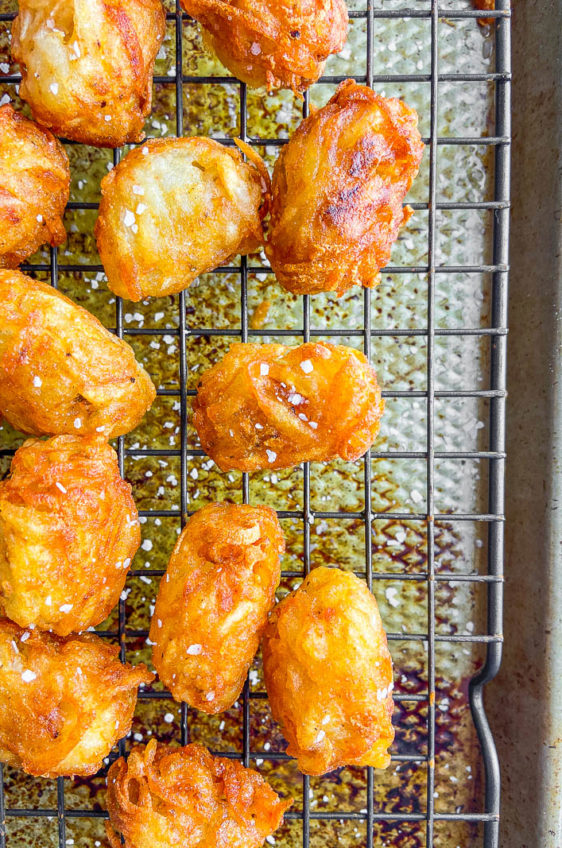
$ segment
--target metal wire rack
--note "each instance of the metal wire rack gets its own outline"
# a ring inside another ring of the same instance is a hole
[[[425,138],[429,163],[429,202],[411,204],[427,213],[427,264],[393,266],[387,270],[396,275],[427,275],[427,326],[419,328],[372,328],[371,291],[363,291],[363,328],[330,328],[329,336],[356,339],[370,359],[374,337],[422,337],[426,344],[426,388],[384,391],[385,398],[418,397],[426,404],[426,448],[421,451],[372,451],[363,458],[364,509],[341,511],[314,509],[311,500],[311,469],[307,463],[303,468],[302,510],[279,510],[280,518],[302,520],[304,574],[311,569],[311,523],[318,520],[363,521],[365,542],[364,576],[370,588],[379,579],[423,581],[427,594],[427,628],[425,632],[389,633],[390,643],[406,639],[421,642],[427,647],[427,688],[421,692],[396,691],[396,702],[418,701],[427,705],[427,745],[424,755],[393,754],[394,763],[416,760],[426,772],[425,811],[379,809],[374,802],[375,774],[366,768],[366,807],[361,810],[312,810],[309,778],[303,775],[301,800],[286,817],[301,824],[298,840],[286,844],[316,845],[310,827],[332,822],[353,822],[360,832],[353,843],[373,848],[376,822],[419,823],[427,848],[445,843],[434,838],[438,822],[463,822],[476,826],[469,844],[497,848],[499,841],[499,767],[483,704],[483,687],[496,673],[500,664],[502,636],[503,507],[509,203],[510,83],[510,0],[496,0],[496,12],[486,13],[495,20],[495,72],[486,73],[439,73],[439,20],[475,19],[480,13],[470,8],[445,8],[435,0],[419,0],[416,7],[367,0],[365,8],[351,12],[351,18],[366,21],[366,73],[355,78],[367,84],[426,82],[430,88],[429,137]],[[471,681],[468,698],[480,743],[485,776],[483,808],[475,812],[435,810],[436,699],[436,646],[441,642],[482,644],[485,651],[483,666]],[[196,392],[188,387],[188,340],[196,336],[237,338],[243,342],[264,337],[300,337],[304,342],[327,333],[312,326],[310,297],[303,297],[303,320],[301,330],[252,328],[249,321],[248,274],[264,270],[250,265],[244,256],[239,265],[218,270],[240,274],[240,328],[192,328],[186,324],[186,292],[178,296],[179,317],[177,329],[131,329],[126,326],[123,303],[116,299],[114,331],[121,337],[132,335],[173,336],[179,348],[179,388],[159,388],[158,395],[179,401],[180,443],[174,449],[127,447],[123,436],[118,441],[119,464],[124,476],[128,456],[173,457],[179,458],[181,522],[189,515],[188,478],[191,461],[205,454],[188,442],[189,398]],[[455,521],[488,525],[487,567],[485,573],[462,574],[436,568],[435,526],[451,518],[450,511],[438,512],[435,496],[435,462],[447,460],[484,460],[489,464],[487,510],[454,514]],[[441,145],[485,145],[493,150],[495,181],[493,201],[438,202],[437,181]],[[431,32],[429,72],[415,74],[374,74],[373,36],[377,20],[427,18]],[[438,264],[436,257],[437,213],[441,210],[487,210],[493,213],[493,261],[470,265]],[[449,81],[490,84],[494,87],[495,127],[493,135],[437,137],[440,84]],[[492,282],[490,326],[445,328],[435,325],[435,292],[437,275],[457,273],[489,274]],[[436,387],[435,344],[438,336],[488,336],[491,344],[489,389],[440,390]],[[446,398],[480,398],[489,402],[488,449],[448,451],[435,449],[435,402]],[[372,499],[373,459],[423,460],[426,466],[426,510],[414,512],[377,511]],[[373,525],[380,519],[419,521],[425,525],[427,544],[425,568],[406,573],[387,573],[373,569]],[[436,630],[436,586],[454,581],[484,585],[487,596],[487,629],[482,634],[442,634]],[[176,87],[176,135],[183,135],[183,87],[189,84],[230,83],[239,87],[239,135],[252,146],[280,146],[284,139],[257,137],[248,132],[247,87],[232,77],[187,75],[183,67],[183,31],[187,18],[177,2],[168,12],[168,22],[175,27],[175,74],[155,77],[155,84]],[[0,848],[13,844],[7,833],[7,821],[13,818],[56,818],[59,848],[74,841],[66,836],[68,821],[106,817],[103,809],[66,808],[64,779],[57,779],[55,804],[27,807],[6,805],[0,765]],[[242,697],[242,752],[220,752],[241,759],[246,767],[257,760],[283,762],[284,753],[253,750],[251,726],[251,704],[265,700],[264,691],[254,691],[247,680]],[[61,263],[58,250],[52,249],[49,261],[26,265],[22,270],[32,273],[48,272],[52,285],[58,287],[60,272],[103,272],[102,265]],[[135,629],[127,623],[126,600],[120,600],[115,628],[97,632],[102,636],[120,640],[122,661],[126,659],[127,639],[146,639],[147,629]],[[175,509],[140,510],[141,517],[153,519],[179,516]],[[187,706],[182,704],[179,727],[181,744],[189,740]],[[139,701],[162,701],[170,696],[162,690],[142,690]],[[17,74],[2,74],[0,82],[8,91],[20,81]],[[250,502],[250,480],[246,473],[241,478],[243,502]],[[130,579],[161,575],[162,571],[131,570]],[[78,201],[69,203],[70,210],[96,209],[96,203]],[[326,76],[318,84],[335,84],[345,76]],[[288,579],[302,577],[302,571],[288,570],[282,575]],[[12,11],[0,14],[0,21],[11,21]],[[309,95],[303,101],[303,115],[309,112]],[[117,164],[122,152],[114,151],[112,164]],[[0,453],[8,457],[13,451],[5,447]],[[231,137],[218,139],[232,145]]]

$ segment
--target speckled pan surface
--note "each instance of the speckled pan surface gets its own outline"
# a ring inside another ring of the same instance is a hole
[[[371,357],[387,395],[386,413],[371,462],[370,509],[376,514],[370,535],[365,525],[365,462],[312,464],[308,478],[302,468],[250,476],[250,502],[268,504],[290,515],[281,519],[288,543],[280,596],[297,583],[306,565],[332,564],[367,575],[366,537],[371,550],[373,584],[395,663],[396,736],[391,767],[373,775],[373,845],[403,848],[481,846],[482,825],[439,819],[439,814],[483,812],[483,762],[468,704],[468,682],[485,658],[485,643],[470,641],[471,636],[486,633],[486,584],[466,579],[486,572],[487,522],[466,520],[467,515],[488,513],[487,460],[450,458],[448,453],[488,450],[488,400],[479,396],[451,397],[447,393],[489,389],[490,335],[455,335],[455,329],[490,327],[490,274],[469,269],[492,262],[491,210],[436,208],[436,240],[434,376],[435,515],[435,642],[433,657],[428,639],[427,447],[429,147],[409,197],[417,211],[394,248],[391,265],[368,300],[359,289],[342,296],[316,295],[309,302],[310,330],[325,338],[363,348],[365,320],[372,324]],[[194,510],[214,499],[242,500],[242,479],[239,473],[221,474],[210,459],[200,456],[187,396],[185,427],[182,423],[180,355],[185,346],[187,391],[195,389],[200,373],[217,359],[245,328],[238,266],[203,276],[185,293],[185,316],[181,317],[179,296],[119,305],[106,286],[92,234],[101,179],[114,162],[111,151],[66,144],[72,168],[71,206],[64,217],[70,239],[57,253],[59,289],[99,317],[108,328],[120,328],[162,392],[138,429],[123,439],[124,470],[142,515],[143,540],[119,608],[99,629],[117,635],[121,626],[128,661],[151,660],[146,635],[160,576],[180,530],[180,509]],[[368,775],[366,769],[348,768],[304,784],[293,763],[277,758],[286,746],[267,709],[259,657],[250,673],[248,712],[242,700],[225,714],[211,717],[144,692],[138,704],[130,743],[151,738],[179,742],[182,737],[242,757],[249,738],[250,762],[285,796],[294,797],[294,807],[272,845],[367,846]],[[203,50],[197,24],[183,20],[183,133],[232,138],[244,131],[252,138],[287,138],[302,118],[302,104],[288,91],[272,96],[248,90],[245,126],[241,126],[240,86],[234,81],[197,82],[194,78],[226,76],[224,69]],[[493,136],[494,84],[487,81],[459,82],[446,77],[438,86],[437,204],[493,201],[493,148],[479,143],[447,144],[448,138]],[[9,848],[65,844],[89,848],[103,844],[104,777],[64,781],[65,822],[58,825],[56,782],[31,778],[4,768],[5,807],[52,811],[24,818],[8,813],[6,831]],[[372,72],[400,76],[401,81],[374,83],[380,93],[400,96],[419,111],[422,136],[430,134],[431,19],[406,16],[373,20]],[[302,342],[306,305],[277,286],[261,254],[248,258],[247,287],[248,327],[267,342],[276,330],[286,331],[286,343]],[[489,73],[494,70],[493,32],[479,27],[474,19],[442,16],[438,23],[438,62],[441,75]],[[153,113],[146,123],[147,136],[176,134],[176,20],[172,19],[157,63]],[[325,75],[365,77],[367,73],[367,21],[354,17],[344,52],[328,61]],[[435,762],[428,762],[428,670],[435,662]],[[373,0],[374,11],[431,11],[431,0]],[[0,75],[18,73],[9,56],[9,21],[0,21]],[[310,103],[323,105],[336,86],[322,81],[311,89]],[[39,279],[51,279],[49,252],[32,257]],[[17,448],[23,438],[5,425],[0,430],[0,447]],[[0,103],[7,94],[20,109],[16,82],[0,79]],[[447,0],[441,9],[470,10],[470,0]],[[271,165],[278,153],[276,144],[258,147]],[[426,821],[428,806],[436,813],[431,843]],[[0,13],[15,12],[16,2],[0,0]],[[303,808],[311,813],[310,833],[303,832]],[[181,447],[187,449],[183,494]],[[5,474],[10,457],[0,457]],[[178,333],[185,322],[185,345]],[[342,815],[321,819],[323,812]]]

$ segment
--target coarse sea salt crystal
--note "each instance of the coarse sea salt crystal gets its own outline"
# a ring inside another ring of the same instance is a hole
[[[50,91],[55,95],[59,94],[58,93],[59,87],[57,83],[52,83],[49,88],[50,88]]]
[[[304,373],[311,373],[313,370],[313,365],[311,361],[311,360],[308,359],[301,362],[300,366]]]
[[[186,653],[189,655],[198,655],[202,653],[202,648],[201,644],[191,644],[187,649]]]
[[[260,375],[263,376],[267,376],[269,373],[269,365],[266,363],[260,363]]]
[[[135,222],[135,217],[134,213],[130,210],[126,210],[126,212],[124,218],[124,225],[127,227],[131,227]]]
[[[273,450],[266,449],[267,458],[269,463],[273,463],[277,457],[277,456],[276,452],[272,451]]]
[[[21,676],[23,681],[26,682],[30,682],[36,679],[37,675],[32,671],[28,669],[24,670]]]
[[[40,377],[39,376],[35,376],[33,379],[33,383],[34,387],[41,387],[42,383],[42,381]]]

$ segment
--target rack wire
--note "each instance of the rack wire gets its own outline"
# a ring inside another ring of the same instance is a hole
[[[428,213],[427,265],[393,266],[386,271],[399,275],[427,274],[427,327],[409,329],[372,327],[371,290],[364,289],[362,329],[329,329],[329,336],[357,339],[370,360],[374,337],[421,337],[426,340],[427,383],[425,390],[384,390],[385,398],[422,398],[427,410],[426,449],[422,451],[373,450],[363,458],[364,510],[335,511],[311,508],[311,469],[307,462],[303,467],[302,510],[278,510],[280,518],[303,521],[303,572],[311,569],[311,525],[314,520],[363,521],[365,548],[364,571],[357,571],[372,589],[377,580],[423,581],[427,588],[427,632],[389,632],[389,641],[412,640],[427,644],[428,670],[426,692],[396,692],[396,702],[417,701],[427,704],[427,751],[425,755],[393,754],[393,762],[418,761],[426,770],[425,812],[377,809],[374,804],[374,769],[366,769],[367,807],[360,812],[348,810],[320,811],[311,809],[309,777],[303,776],[300,809],[289,810],[285,818],[302,823],[302,848],[315,844],[311,834],[311,823],[354,822],[364,830],[356,843],[373,848],[375,822],[419,823],[425,827],[425,846],[433,848],[436,822],[463,822],[482,827],[484,848],[497,848],[499,841],[499,766],[483,703],[483,687],[498,671],[502,650],[503,510],[509,203],[510,92],[510,0],[496,0],[496,11],[486,14],[495,20],[495,71],[491,73],[439,73],[439,24],[443,16],[451,20],[476,19],[480,13],[470,8],[444,8],[435,0],[419,0],[419,8],[375,8],[375,0],[367,0],[365,9],[351,12],[351,18],[366,21],[366,74],[355,79],[370,85],[399,82],[427,82],[430,87],[430,135],[425,139],[429,161],[429,202],[411,205]],[[470,706],[480,742],[485,775],[484,808],[477,812],[435,810],[436,694],[436,645],[441,642],[481,644],[485,649],[484,665],[470,683]],[[123,436],[117,442],[120,470],[125,475],[128,456],[177,457],[180,463],[180,510],[182,527],[190,512],[187,492],[190,461],[205,454],[188,443],[189,398],[196,392],[188,387],[188,340],[192,337],[236,337],[243,342],[264,337],[300,337],[304,342],[327,333],[311,325],[311,298],[303,297],[303,322],[301,330],[251,328],[249,319],[248,274],[265,270],[252,266],[244,256],[239,264],[218,269],[240,275],[240,328],[190,328],[186,322],[186,293],[178,295],[179,316],[177,329],[131,329],[125,326],[122,300],[116,298],[114,330],[121,338],[134,335],[174,336],[179,346],[179,388],[159,388],[158,395],[179,400],[180,446],[174,449],[127,447]],[[455,521],[488,525],[487,573],[460,574],[452,570],[435,569],[435,524],[450,519],[452,514],[435,509],[435,462],[443,459],[484,460],[489,463],[488,510],[454,514]],[[375,74],[372,43],[377,19],[427,18],[431,28],[431,61],[429,74]],[[494,150],[495,186],[493,201],[438,202],[437,181],[441,145],[485,145]],[[438,137],[439,84],[449,81],[485,82],[495,87],[495,126],[494,135]],[[438,264],[436,257],[437,212],[441,210],[490,210],[493,214],[493,261],[471,265]],[[457,273],[491,274],[492,311],[490,327],[441,328],[435,325],[435,291],[437,275]],[[435,376],[435,340],[448,335],[491,338],[490,389],[438,390]],[[486,450],[445,451],[435,448],[435,401],[450,398],[477,398],[490,402],[489,443]],[[385,458],[426,461],[426,510],[414,512],[377,511],[372,502],[373,461]],[[426,568],[402,573],[374,571],[372,537],[374,523],[381,519],[424,522],[427,534]],[[484,585],[487,596],[487,630],[482,634],[436,633],[436,586],[454,582]],[[156,84],[176,86],[176,134],[183,135],[183,85],[196,83],[231,83],[239,87],[240,135],[249,145],[278,147],[285,139],[256,137],[248,132],[247,87],[232,77],[185,75],[183,65],[183,29],[189,19],[177,2],[166,18],[175,26],[175,76],[155,76]],[[56,780],[56,806],[14,807],[5,804],[0,764],[0,848],[13,845],[7,837],[6,819],[22,817],[57,818],[59,848],[67,845],[67,822],[85,818],[106,818],[103,809],[66,809],[64,779]],[[251,705],[267,698],[264,692],[252,690],[248,680],[242,694],[242,753],[220,752],[251,766],[257,759],[281,761],[288,759],[283,753],[252,750]],[[58,287],[60,272],[102,272],[102,265],[62,263],[57,249],[50,250],[50,262],[36,262],[22,267],[29,273],[48,272],[52,285]],[[116,630],[98,631],[100,636],[119,640],[122,661],[126,659],[127,639],[147,638],[147,630],[128,627],[126,601],[120,599]],[[189,742],[188,708],[181,704],[179,742]],[[174,509],[139,510],[144,519],[178,517]],[[169,699],[166,691],[141,690],[140,701]],[[21,78],[16,74],[0,74],[0,84],[16,86]],[[75,210],[96,209],[96,203],[72,201],[68,208]],[[250,479],[242,474],[242,500],[250,502]],[[134,569],[130,578],[159,575],[162,571]],[[335,84],[346,76],[325,76],[319,84]],[[302,578],[301,571],[285,570],[284,578]],[[309,114],[309,95],[304,96],[303,115]],[[14,14],[0,13],[0,21],[10,21]],[[113,165],[118,164],[122,152],[114,150]],[[0,454],[8,457],[13,451],[5,447]],[[126,744],[121,740],[118,753],[124,754]],[[232,138],[217,139],[231,145]]]

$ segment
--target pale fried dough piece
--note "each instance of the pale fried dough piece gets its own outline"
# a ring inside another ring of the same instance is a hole
[[[269,90],[287,88],[297,92],[304,91],[321,76],[326,58],[342,49],[346,41],[348,26],[348,13],[345,0],[293,0],[289,3],[276,0],[181,0],[183,6],[189,14],[202,24],[204,40],[228,69],[239,79],[253,87],[265,87]]]
[[[222,360],[203,374],[193,404],[195,425],[203,448],[222,470],[238,469],[244,471],[289,467],[304,461],[354,460],[366,452],[376,438],[384,406],[374,370],[361,352],[345,346],[319,342],[293,347],[275,344],[233,344]]]
[[[201,508],[190,518],[177,543],[159,588],[149,638],[154,642],[153,663],[161,679],[175,698],[210,714],[221,712],[231,707],[241,693],[248,670],[256,653],[267,616],[275,601],[275,592],[280,579],[280,555],[284,549],[283,535],[275,512],[268,507],[217,503]]]
[[[120,296],[135,301],[151,296],[169,295],[186,289],[198,275],[224,264],[234,255],[251,253],[263,244],[262,216],[265,212],[269,186],[269,176],[259,156],[251,150],[252,162],[245,163],[238,150],[228,148],[211,139],[199,137],[153,140],[131,151],[102,181],[102,199],[95,230],[98,248],[107,276],[109,288]]]
[[[22,629],[7,619],[0,619],[0,762],[21,768],[29,774],[37,776],[90,775],[101,769],[103,759],[117,741],[129,732],[136,703],[138,685],[150,683],[154,676],[142,664],[135,668],[118,661],[119,648],[90,633],[62,639],[49,633]]]
[[[173,748],[151,740],[146,747],[134,746],[126,762],[122,757],[111,766],[107,780],[107,805],[111,821],[105,825],[112,848],[119,848],[123,835],[125,848],[170,848],[177,845],[183,848],[258,848],[281,825],[284,811],[292,804],[282,800],[258,773],[233,760],[212,755],[201,745],[193,744],[180,748]]]
[[[61,435],[44,441],[36,439],[30,440],[17,450],[12,462],[10,476],[0,484],[0,606],[8,617],[23,627],[34,626],[63,636],[85,630],[102,622],[118,602],[130,563],[141,543],[137,509],[131,494],[131,486],[120,477],[116,452],[101,438]]]
[[[0,107],[0,268],[14,268],[31,255],[43,244],[58,246],[66,240],[66,234],[62,218],[69,196],[70,174],[68,158],[60,142],[49,132],[39,127],[14,110],[9,103]]]
[[[418,171],[424,147],[417,127],[417,113],[400,100],[384,98],[365,86],[348,80],[341,83],[330,102],[304,120],[282,150],[275,164],[272,182],[272,206],[266,246],[266,253],[279,282],[285,289],[298,294],[335,290],[339,296],[355,284],[371,287],[377,284],[379,272],[389,261],[392,246],[400,230],[413,213],[410,207],[403,208],[402,203]]]
[[[314,569],[301,585],[274,608],[265,631],[262,646],[265,682],[272,713],[281,726],[289,745],[287,752],[296,758],[299,769],[305,774],[320,775],[344,765],[372,766],[384,769],[391,760],[387,750],[395,737],[391,719],[393,710],[392,687],[392,663],[376,601],[364,582],[351,573],[323,566]]]
[[[137,362],[130,346],[104,328],[95,317],[48,285],[25,276],[18,271],[0,271],[0,412],[18,430],[37,435],[70,433],[80,435],[99,433],[111,437],[129,432],[138,424],[155,397],[155,389],[147,373]]]
[[[22,69],[21,97],[29,103],[35,120],[56,134],[82,143],[105,147],[116,147],[128,142],[142,141],[144,120],[151,108],[154,62],[165,34],[165,13],[161,0],[19,0],[19,10],[12,27],[12,54]]]

